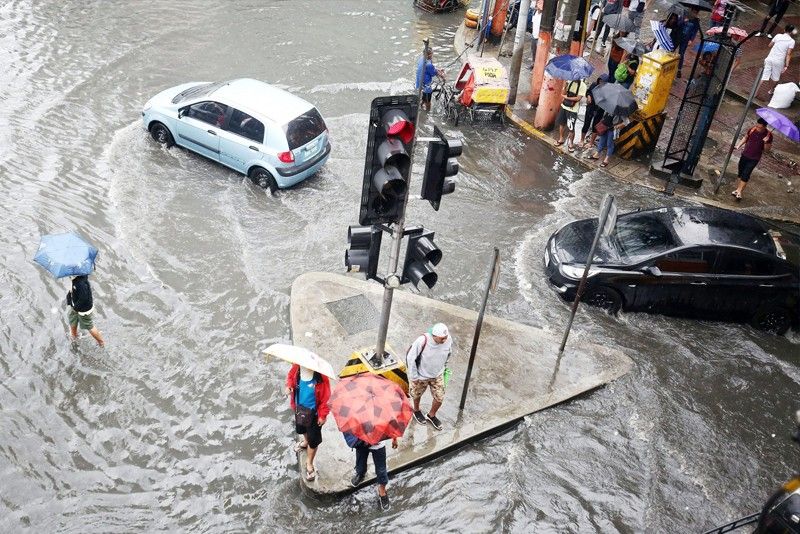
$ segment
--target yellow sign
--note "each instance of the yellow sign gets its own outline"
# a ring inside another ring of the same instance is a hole
[[[399,360],[393,365],[375,370],[365,356],[370,350],[353,352],[344,367],[339,374],[340,378],[368,372],[382,376],[398,384],[407,394],[409,387],[405,364]]]

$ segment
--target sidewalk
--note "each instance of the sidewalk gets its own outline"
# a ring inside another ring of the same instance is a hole
[[[735,151],[718,194],[714,194],[715,185],[731,143],[733,134],[744,110],[744,104],[767,51],[768,39],[762,36],[744,43],[740,64],[731,76],[726,96],[713,120],[708,138],[694,176],[703,179],[700,189],[678,186],[675,191],[676,196],[711,206],[744,211],[767,218],[800,224],[800,147],[779,133],[775,133],[772,153],[763,156],[749,183],[742,200],[737,202],[730,194],[735,187],[739,151]],[[557,130],[541,131],[533,127],[534,109],[528,103],[530,88],[530,41],[526,39],[516,105],[507,107],[507,116],[523,130],[551,145],[552,150],[560,153],[586,168],[597,168],[596,163],[586,158],[588,151],[567,152],[566,146],[556,147]],[[651,159],[623,160],[614,156],[604,171],[621,181],[663,191],[665,180],[649,174]],[[687,82],[688,74],[683,78],[675,80],[666,109],[667,117],[652,160],[659,163],[667,144]],[[759,28],[766,7],[756,2],[748,2],[759,14],[749,12],[741,13],[735,24],[747,30]],[[475,30],[467,29],[462,24],[456,33],[454,43],[456,53],[461,53],[475,37]],[[595,68],[595,76],[606,71],[606,58],[594,52],[590,53],[587,46],[584,56]],[[800,53],[796,53],[783,81],[800,78]],[[648,13],[642,26],[642,40],[646,42],[651,39],[648,19],[662,17],[665,13]],[[509,67],[513,36],[508,35],[499,60]],[[780,26],[789,23],[800,24],[797,6],[793,4]],[[767,105],[757,100],[744,122],[743,132],[756,122],[755,108]],[[791,109],[779,110],[793,120],[800,111],[800,104],[796,99]],[[498,57],[498,47],[487,44],[483,54]],[[694,60],[694,53],[687,53],[683,70],[685,74]],[[701,13],[701,23],[704,29],[708,29],[708,14]],[[758,96],[766,97],[766,90],[762,89]],[[580,119],[577,130],[582,126]]]
[[[453,354],[448,363],[453,372],[443,405],[437,415],[443,423],[442,431],[411,421],[396,449],[387,448],[389,474],[395,473],[433,459],[483,437],[498,433],[517,423],[525,416],[601,386],[629,372],[633,365],[632,360],[616,349],[591,343],[579,332],[573,332],[562,358],[557,357],[562,325],[553,325],[553,332],[486,315],[484,321],[464,410],[458,409],[477,316],[477,312],[399,290],[394,292],[393,306],[386,347],[396,354],[404,352],[417,335],[436,322],[447,324],[454,341]],[[294,281],[291,292],[291,320],[293,341],[329,359],[337,371],[343,366],[353,351],[374,346],[383,294],[382,285],[352,277],[328,273],[305,273]],[[315,494],[335,494],[354,490],[350,485],[355,463],[354,450],[348,448],[331,415],[323,428],[323,441],[315,460],[318,476],[312,483],[300,477],[305,487]],[[374,485],[374,470],[371,461],[363,485]],[[305,453],[299,453],[298,468],[301,475],[305,472]],[[422,410],[430,406],[430,393],[425,393],[421,403]]]

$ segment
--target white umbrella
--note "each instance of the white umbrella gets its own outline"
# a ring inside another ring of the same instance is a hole
[[[266,357],[270,355],[315,371],[334,379],[338,378],[331,364],[313,352],[302,347],[284,344],[273,344],[263,351]]]

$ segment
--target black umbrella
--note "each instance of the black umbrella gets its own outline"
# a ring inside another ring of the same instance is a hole
[[[614,40],[614,41],[619,47],[632,54],[635,54],[640,56],[644,54],[648,51],[644,44],[638,41],[634,38],[626,37],[620,37]]]
[[[595,88],[592,93],[594,103],[599,107],[609,114],[615,116],[627,117],[638,109],[637,103],[631,91],[620,84],[616,83],[606,83],[601,86]]]
[[[680,0],[679,3],[684,6],[690,9],[695,8],[701,11],[711,12],[713,8],[711,4],[705,0]]]
[[[614,14],[603,17],[603,23],[613,29],[622,32],[631,32],[636,28],[635,23],[628,16],[624,16],[621,14]]]

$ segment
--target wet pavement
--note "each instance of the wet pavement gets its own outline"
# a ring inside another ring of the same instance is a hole
[[[264,363],[261,351],[272,343],[291,341],[290,288],[299,274],[315,271],[342,273],[348,225],[357,222],[370,100],[411,91],[414,61],[424,37],[431,36],[440,66],[455,61],[451,43],[463,13],[439,16],[414,11],[410,1],[279,2],[184,0],[166,2],[10,1],[0,8],[0,60],[5,78],[0,90],[0,241],[3,251],[0,277],[0,532],[311,531],[634,532],[695,532],[752,512],[797,466],[796,448],[787,438],[800,389],[799,336],[768,337],[746,326],[633,314],[612,318],[596,310],[580,309],[573,336],[624,352],[636,362],[632,372],[605,387],[528,417],[516,428],[391,478],[392,510],[381,512],[371,487],[334,499],[319,499],[305,492],[297,474],[291,415],[282,389],[287,367]],[[424,135],[436,124],[465,141],[458,186],[435,213],[426,202],[411,202],[408,220],[432,228],[443,254],[437,286],[424,296],[467,309],[478,309],[492,247],[501,249],[501,279],[486,313],[502,319],[558,333],[570,311],[543,279],[542,250],[550,234],[571,220],[595,215],[605,192],[616,195],[621,210],[687,202],[591,172],[513,127],[463,124],[454,129],[433,112],[420,120]],[[330,130],[334,153],[320,174],[272,198],[239,175],[184,150],[159,148],[141,127],[141,106],[155,93],[186,81],[228,79],[241,75],[275,83],[317,104]],[[61,303],[67,288],[31,262],[41,234],[75,229],[101,250],[93,284],[97,324],[108,344],[101,351],[88,336],[71,345]]]

